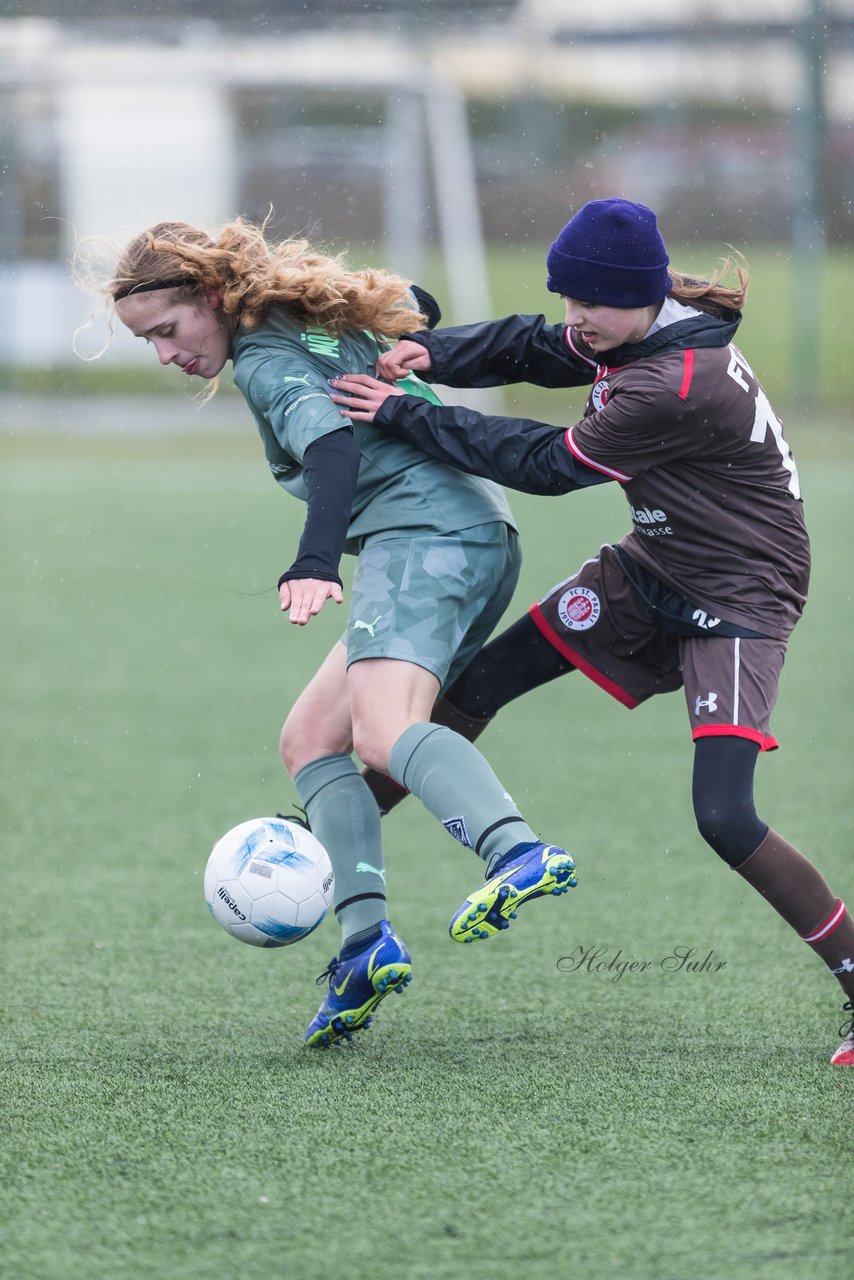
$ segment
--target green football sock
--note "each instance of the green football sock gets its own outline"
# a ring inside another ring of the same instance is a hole
[[[329,854],[335,876],[334,910],[342,931],[342,943],[387,918],[385,880],[378,806],[350,755],[335,754],[310,762],[295,775],[294,782],[312,830]]]
[[[428,723],[417,723],[407,728],[393,746],[389,761],[389,773],[397,782],[419,798],[424,805],[460,843],[472,847],[490,867],[518,843],[536,843],[538,838],[525,821],[509,795],[477,748],[449,728]]]

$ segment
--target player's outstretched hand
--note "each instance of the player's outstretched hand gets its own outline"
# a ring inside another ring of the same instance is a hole
[[[338,604],[343,603],[343,589],[337,582],[308,578],[287,580],[282,583],[279,589],[280,608],[282,612],[289,612],[289,622],[298,625],[304,625],[320,612],[327,599],[331,599]]]
[[[404,338],[388,351],[381,354],[377,361],[376,367],[378,375],[383,379],[393,382],[405,377],[412,371],[427,372],[431,367],[431,358],[427,349],[419,343]]]
[[[343,416],[355,421],[372,422],[377,411],[389,396],[398,396],[406,394],[403,390],[365,374],[344,374],[329,381],[332,388],[331,400],[342,407],[341,412]]]

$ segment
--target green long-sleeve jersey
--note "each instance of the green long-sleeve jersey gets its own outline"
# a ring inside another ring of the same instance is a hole
[[[302,326],[281,309],[274,309],[258,329],[238,329],[233,347],[234,380],[253,413],[273,477],[289,493],[305,502],[307,495],[302,460],[308,446],[323,435],[339,430],[347,422],[331,399],[328,379],[345,372],[374,374],[379,350],[376,340],[364,331],[333,337],[322,330]],[[345,550],[356,555],[365,536],[412,529],[452,532],[499,520],[515,528],[513,517],[502,489],[491,481],[471,476],[431,459],[412,443],[392,438],[371,424],[352,424],[361,457]],[[435,392],[414,376],[401,385],[409,392],[436,401]]]

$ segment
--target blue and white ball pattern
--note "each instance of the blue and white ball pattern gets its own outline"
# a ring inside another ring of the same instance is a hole
[[[282,818],[258,818],[240,824],[222,836],[213,847],[205,869],[204,890],[208,906],[215,919],[235,938],[258,947],[282,947],[307,937],[321,922],[333,901],[334,877],[331,862],[324,847],[311,832]]]

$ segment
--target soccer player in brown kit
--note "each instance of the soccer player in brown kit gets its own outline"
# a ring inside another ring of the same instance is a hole
[[[563,228],[547,253],[547,287],[565,301],[566,324],[548,325],[542,316],[521,316],[405,336],[377,365],[383,379],[414,370],[446,385],[483,387],[523,381],[549,387],[593,384],[582,419],[569,429],[417,401],[393,386],[359,374],[337,379],[337,399],[351,419],[374,422],[446,462],[525,492],[554,495],[609,481],[621,484],[629,503],[632,529],[618,544],[606,546],[487,646],[445,695],[447,703],[478,733],[507,701],[577,668],[629,709],[657,694],[683,688],[694,742],[693,805],[699,832],[714,850],[771,904],[836,975],[847,997],[844,1041],[830,1061],[854,1066],[854,922],[812,862],[757,816],[752,791],[758,753],[777,748],[769,726],[789,635],[803,611],[809,578],[809,546],[795,463],[765,392],[734,342],[749,279],[745,267],[728,261],[710,282],[673,271],[652,209],[621,198],[588,202]],[[730,268],[736,273],[733,288],[723,284]],[[386,807],[401,796],[388,787]]]

